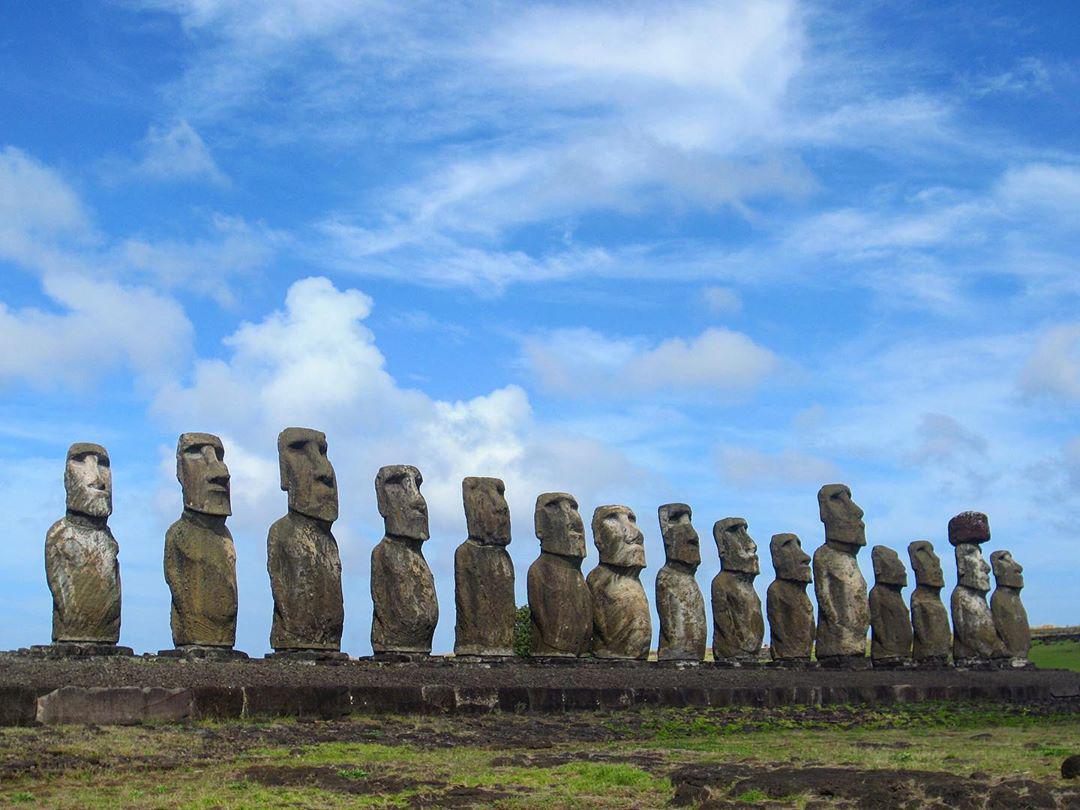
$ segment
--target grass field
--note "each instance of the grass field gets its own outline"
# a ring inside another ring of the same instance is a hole
[[[1019,707],[1003,709],[926,704],[879,711],[852,708],[769,710],[651,710],[555,716],[394,717],[326,722],[227,723],[127,728],[59,727],[0,730],[0,804],[76,808],[426,807],[665,807],[675,798],[684,803],[786,806],[847,806],[860,802],[922,801],[940,797],[996,797],[1005,807],[1038,793],[1065,807],[1080,798],[1057,774],[1064,755],[1080,751],[1080,716]]]
[[[1040,668],[1053,668],[1080,671],[1080,641],[1036,642],[1032,645],[1029,655],[1030,659]]]

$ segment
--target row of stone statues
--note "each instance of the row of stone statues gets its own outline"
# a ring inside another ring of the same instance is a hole
[[[845,484],[824,485],[817,496],[826,539],[811,561],[795,534],[775,534],[769,545],[776,578],[767,591],[771,659],[795,665],[809,663],[813,652],[823,665],[854,666],[865,663],[868,628],[874,665],[946,664],[950,653],[958,664],[1026,657],[1030,636],[1021,597],[1022,569],[1005,550],[990,555],[998,586],[988,606],[989,570],[979,548],[990,536],[986,515],[967,511],[950,520],[948,534],[957,554],[958,582],[951,599],[953,631],[939,593],[944,586],[940,562],[928,541],[916,541],[907,548],[917,582],[909,610],[901,594],[908,575],[896,552],[879,545],[871,551],[876,584],[869,594],[855,557],[866,541],[863,515]],[[614,504],[595,509],[591,528],[600,563],[584,578],[585,531],[576,500],[569,493],[544,493],[536,500],[535,527],[541,554],[527,571],[533,656],[646,660],[652,637],[649,603],[639,577],[645,565],[644,539],[632,509]],[[288,513],[269,528],[266,562],[273,596],[272,655],[314,659],[339,657],[344,619],[340,558],[331,527],[338,515],[337,483],[323,432],[287,427],[278,438],[281,488],[288,493]],[[245,657],[234,649],[237,612],[236,554],[225,519],[231,514],[230,479],[220,438],[206,433],[184,433],[177,443],[177,475],[183,489],[183,513],[165,534],[164,572],[171,594],[172,649],[162,655],[218,658]],[[88,645],[98,654],[118,650],[121,594],[117,544],[106,523],[112,510],[109,456],[99,444],[76,443],[69,449],[65,471],[68,513],[47,532],[45,559],[53,603],[53,645]],[[380,468],[374,485],[386,532],[371,556],[372,648],[376,656],[429,654],[439,613],[433,577],[421,550],[430,533],[420,471],[413,466],[395,465]],[[456,655],[463,658],[513,655],[515,608],[510,519],[502,480],[469,476],[462,482],[468,537],[455,552]],[[708,630],[704,598],[694,577],[702,556],[689,505],[673,503],[658,508],[666,559],[656,578],[660,661],[703,661]],[[711,587],[714,660],[737,665],[759,661],[764,637],[763,609],[752,584],[760,571],[757,549],[743,518],[725,518],[712,528],[722,566]],[[817,621],[806,587],[813,581],[818,604]]]

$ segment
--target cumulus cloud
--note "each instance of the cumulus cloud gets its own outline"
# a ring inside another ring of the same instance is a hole
[[[1029,396],[1044,396],[1066,400],[1080,400],[1080,324],[1066,324],[1051,328],[1039,337],[1020,374],[1019,383],[1021,390]]]
[[[204,179],[219,185],[227,185],[227,178],[218,166],[201,136],[186,120],[181,119],[167,126],[151,126],[137,149],[140,156],[130,170],[136,176],[161,180]]]
[[[627,399],[662,396],[671,392],[719,391],[745,393],[758,385],[779,366],[779,358],[770,350],[757,344],[744,333],[711,327],[692,339],[671,338],[652,345],[640,338],[611,338],[587,328],[561,330],[525,339],[523,343],[523,360],[543,387],[553,393],[570,397]]]

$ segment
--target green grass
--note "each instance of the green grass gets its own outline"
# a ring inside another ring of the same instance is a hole
[[[1029,653],[1030,660],[1040,668],[1065,669],[1075,671],[1080,671],[1080,641],[1064,641],[1050,642],[1034,641]]]

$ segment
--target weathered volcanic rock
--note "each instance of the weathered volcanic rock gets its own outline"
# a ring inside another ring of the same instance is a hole
[[[902,590],[907,584],[907,573],[896,552],[880,544],[872,549],[872,557],[875,576],[875,584],[869,595],[872,634],[871,657],[875,665],[903,662],[911,657],[913,634],[910,613],[902,595]]]
[[[588,574],[587,581],[592,600],[593,625],[592,654],[598,658],[635,659],[644,660],[648,658],[651,642],[651,618],[647,598],[638,575],[645,565],[644,538],[636,523],[636,516],[627,506],[609,505],[596,508],[592,521],[594,541],[599,552],[600,564]]]
[[[767,590],[766,608],[770,629],[770,655],[773,660],[809,662],[811,656],[815,629],[813,604],[806,592],[811,579],[810,558],[802,549],[800,540],[795,534],[774,534],[769,545],[776,577]]]
[[[823,485],[818,495],[820,517],[825,526],[826,544],[816,550],[813,559],[813,572],[818,608],[818,623],[816,633],[816,656],[824,664],[846,660],[863,659],[866,653],[866,636],[870,621],[866,583],[856,561],[857,550],[866,544],[862,510],[852,501],[850,489],[844,484]]]
[[[1009,551],[996,551],[991,554],[991,563],[997,586],[990,600],[992,615],[997,633],[1002,642],[1009,657],[1026,660],[1031,644],[1030,628],[1027,615],[1020,596],[1020,592],[1024,586],[1023,569],[1013,558]]]
[[[722,571],[713,579],[711,588],[713,623],[713,660],[738,662],[755,661],[759,658],[764,635],[764,622],[760,600],[752,584],[760,569],[756,545],[748,533],[746,520],[735,517],[716,521],[713,532],[721,562]]]
[[[696,580],[695,573],[701,561],[699,537],[691,522],[692,514],[689,505],[678,503],[661,505],[658,510],[660,525],[664,543],[666,562],[657,575],[655,585],[656,603],[660,624],[658,655],[659,661],[702,661],[706,651],[708,627],[704,599]]]
[[[947,662],[952,644],[952,634],[949,623],[948,612],[942,602],[940,593],[945,584],[940,561],[929,541],[915,541],[908,545],[909,558],[915,573],[916,587],[911,596],[910,604],[913,632],[912,658],[915,662],[934,665],[940,665]]]
[[[951,609],[953,628],[953,658],[957,664],[976,662],[1006,657],[1005,649],[996,632],[991,611],[985,598],[989,590],[989,567],[983,557],[979,545],[973,542],[954,543],[958,575],[958,583],[951,596]],[[952,522],[950,522],[950,540],[952,536]]]
[[[541,554],[530,567],[527,576],[528,599],[531,617],[531,651],[534,656],[553,657],[574,657],[588,655],[592,642],[593,623],[591,594],[580,569],[585,553],[584,525],[579,513],[577,501],[569,493],[542,493],[537,499],[534,519],[536,535],[541,544]]]

